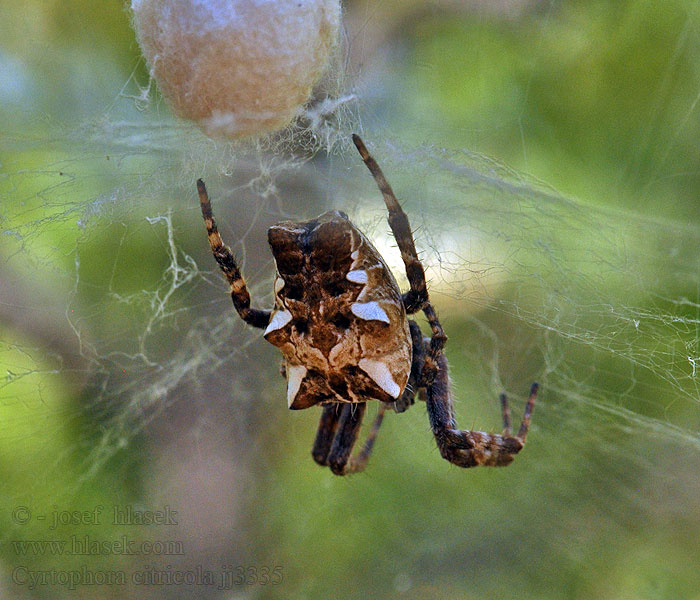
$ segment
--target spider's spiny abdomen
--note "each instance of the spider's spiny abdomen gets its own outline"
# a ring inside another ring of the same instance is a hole
[[[282,350],[286,363],[289,408],[305,408],[322,402],[362,402],[373,398],[389,402],[398,398],[406,385],[410,370],[412,351],[405,312],[397,284],[378,252],[361,232],[341,213],[333,211],[311,221],[300,223],[282,223],[270,228],[268,238],[277,266],[278,275],[275,281],[275,308],[264,337]]]

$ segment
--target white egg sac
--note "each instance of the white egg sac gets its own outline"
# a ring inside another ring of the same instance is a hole
[[[211,136],[237,138],[260,135],[280,129],[289,124],[309,98],[313,87],[327,66],[330,54],[337,41],[341,14],[339,0],[132,0],[133,20],[140,46],[161,92],[178,116],[194,120]]]

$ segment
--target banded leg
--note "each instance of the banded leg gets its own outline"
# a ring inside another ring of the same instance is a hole
[[[432,383],[438,368],[439,357],[447,341],[447,337],[430,302],[423,267],[417,255],[408,217],[401,207],[390,185],[376,161],[369,153],[360,137],[353,133],[352,139],[362,158],[375,180],[383,196],[389,214],[388,221],[401,253],[410,287],[410,291],[403,295],[403,302],[407,313],[412,314],[422,309],[431,327],[432,335],[430,348],[423,373],[421,385],[427,387]]]
[[[197,185],[202,214],[206,225],[209,241],[213,255],[227,279],[230,285],[232,302],[240,317],[248,324],[261,329],[268,327],[271,311],[250,308],[250,296],[243,278],[231,251],[223,242],[214,219],[210,202],[204,182],[199,178]]]
[[[442,355],[437,373],[432,385],[428,389],[427,406],[430,422],[438,447],[443,458],[456,465],[465,468],[479,466],[506,466],[514,460],[514,456],[523,448],[529,427],[530,420],[539,385],[535,383],[531,386],[530,394],[526,406],[522,424],[517,435],[513,438],[510,431],[510,416],[507,401],[503,395],[501,399],[503,409],[504,427],[504,435],[472,431],[459,430],[456,424],[448,378],[446,358]]]
[[[432,333],[424,366],[421,375],[420,386],[429,388],[432,384],[440,367],[441,360],[444,360],[443,350],[448,339],[440,323],[432,304],[428,303],[424,306],[423,311],[428,320]]]
[[[428,295],[424,269],[418,258],[408,218],[399,203],[390,185],[376,161],[369,153],[359,135],[353,134],[352,139],[362,158],[375,180],[383,196],[389,214],[388,221],[401,253],[410,287],[410,291],[403,295],[404,304],[408,315],[420,311],[428,300]]]
[[[501,405],[502,410],[503,428],[503,434],[507,436],[512,436],[511,417],[509,405],[506,394],[502,393],[499,397]]]
[[[524,445],[528,433],[532,414],[539,387],[539,386],[536,382],[531,385],[530,392],[524,412],[522,421],[517,436],[522,442]]]

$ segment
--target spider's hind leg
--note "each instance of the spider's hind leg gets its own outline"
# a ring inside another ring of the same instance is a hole
[[[337,475],[344,475],[353,448],[357,440],[366,407],[366,403],[360,403],[356,404],[344,404],[338,423],[337,429],[327,458],[328,464],[332,472]]]
[[[316,463],[323,466],[328,466],[328,456],[338,427],[338,423],[342,409],[336,402],[332,404],[328,404],[322,407],[322,412],[315,441],[312,450],[312,455]]]
[[[374,420],[373,424],[360,452],[356,455],[352,457],[344,469],[342,474],[355,473],[363,471],[367,464],[379,430],[382,423],[384,414],[388,407],[386,403],[380,402],[377,415]]]
[[[438,447],[443,458],[456,465],[465,468],[479,466],[505,466],[511,463],[518,452],[523,448],[528,431],[531,416],[539,385],[533,383],[524,413],[522,424],[516,436],[511,436],[510,414],[506,397],[501,395],[504,425],[504,434],[496,434],[458,429],[455,419],[448,377],[446,359],[443,354],[439,360],[439,367],[432,384],[428,387],[427,406],[430,422]]]
[[[366,402],[356,404],[331,404],[324,406],[312,452],[314,460],[321,466],[329,466],[332,472],[337,475],[344,475],[362,471],[366,466],[383,419],[387,406],[382,403],[361,451],[356,456],[350,457],[356,443],[366,407]]]

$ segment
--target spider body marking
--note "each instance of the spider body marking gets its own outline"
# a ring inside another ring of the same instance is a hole
[[[312,453],[314,460],[338,475],[364,470],[387,408],[401,413],[414,403],[416,395],[425,400],[431,427],[442,457],[460,467],[508,465],[524,445],[539,385],[532,384],[519,431],[512,435],[508,400],[501,394],[503,434],[458,430],[455,419],[446,358],[443,351],[447,338],[429,298],[423,267],[416,253],[409,222],[381,170],[358,136],[353,135],[354,143],[382,192],[389,215],[389,223],[402,255],[410,288],[404,295],[378,251],[341,211],[331,211],[307,222],[282,222],[268,229],[268,240],[277,266],[274,310],[251,309],[249,293],[234,257],[219,235],[204,182],[197,181],[200,202],[212,252],[229,282],[233,304],[243,321],[264,330],[265,339],[280,349],[285,361],[283,372],[287,380],[287,398],[289,409],[302,409],[322,404],[322,413]],[[361,451],[351,458],[368,401],[380,400],[379,410]],[[415,321],[406,317],[422,310],[431,329],[431,337],[424,337]]]
[[[277,267],[275,286],[275,308],[264,334],[267,341],[280,348],[284,357],[288,383],[287,399],[290,409],[301,409],[324,403],[362,403],[372,399],[394,403],[405,389],[411,369],[412,345],[404,307],[396,281],[377,250],[342,212],[326,212],[317,219],[301,223],[281,223],[269,228],[268,238]]]

